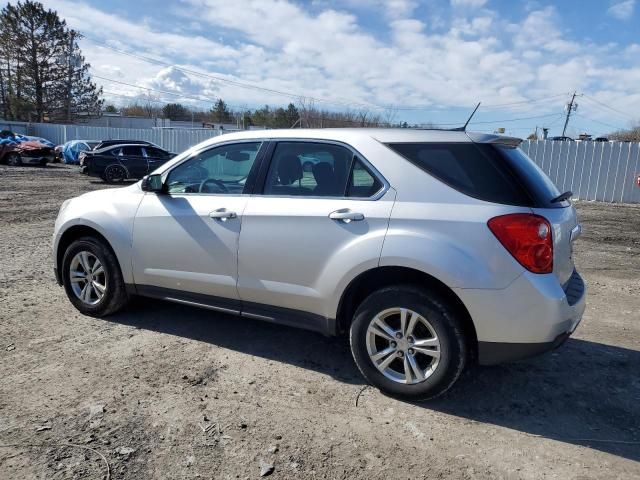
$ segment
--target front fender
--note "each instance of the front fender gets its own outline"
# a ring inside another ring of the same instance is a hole
[[[56,222],[54,237],[54,262],[59,258],[57,254],[61,239],[71,228],[79,226],[87,227],[96,231],[108,241],[118,260],[125,283],[133,283],[131,251],[133,226],[136,211],[144,194],[136,184],[129,187],[91,192],[71,200],[60,213]]]

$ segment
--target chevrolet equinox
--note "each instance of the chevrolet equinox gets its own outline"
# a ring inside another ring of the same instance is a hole
[[[94,191],[64,202],[57,217],[53,242],[56,277],[73,305],[83,314],[100,317],[118,312],[134,294],[336,335],[348,334],[355,363],[368,381],[389,394],[412,400],[428,399],[446,391],[470,362],[488,365],[531,356],[559,346],[576,329],[585,308],[586,288],[572,260],[572,243],[582,233],[568,192],[562,193],[519,147],[520,139],[459,131],[396,129],[256,130],[222,135],[198,145],[172,159],[139,182],[123,188]]]

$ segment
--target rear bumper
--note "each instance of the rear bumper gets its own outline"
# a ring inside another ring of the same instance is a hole
[[[586,305],[586,286],[578,273],[575,271],[563,289],[554,274],[543,275],[526,272],[513,282],[510,286],[503,290],[457,289],[457,293],[467,308],[473,320],[478,339],[478,359],[480,364],[489,365],[529,357],[555,348],[564,342],[575,330],[582,318]]]
[[[570,337],[571,333],[566,332],[557,336],[552,342],[538,343],[510,343],[488,342],[478,342],[478,362],[482,365],[493,365],[527,358],[542,354],[559,347]]]

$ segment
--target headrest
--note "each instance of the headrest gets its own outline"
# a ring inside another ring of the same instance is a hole
[[[285,155],[280,157],[278,163],[278,175],[281,185],[290,185],[303,177],[303,172],[300,160],[296,155]]]

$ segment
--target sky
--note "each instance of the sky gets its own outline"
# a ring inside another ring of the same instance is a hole
[[[478,102],[483,102],[469,129],[490,132],[502,127],[509,134],[525,137],[537,127],[548,127],[552,136],[562,133],[565,109],[574,91],[578,106],[569,123],[568,134],[574,136],[583,132],[599,135],[640,123],[640,0],[385,0],[178,0],[174,1],[130,0],[44,0],[44,6],[56,10],[69,26],[85,35],[80,44],[95,81],[104,88],[106,102],[122,106],[141,96],[159,102],[176,102],[207,109],[220,97],[235,109],[305,103],[329,110],[366,110],[388,119],[416,124],[461,125]]]

